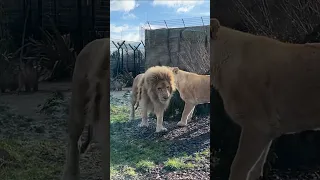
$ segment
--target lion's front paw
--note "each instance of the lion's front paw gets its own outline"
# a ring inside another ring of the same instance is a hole
[[[158,128],[157,126],[156,131],[156,133],[162,132],[166,132],[167,130],[168,129],[164,127],[160,127]]]
[[[187,126],[187,123],[182,121],[179,121],[177,124],[177,126],[182,127]]]
[[[148,127],[149,125],[149,123],[147,121],[145,122],[142,121],[138,126],[139,127]]]

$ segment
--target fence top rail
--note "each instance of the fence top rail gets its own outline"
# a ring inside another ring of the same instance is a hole
[[[147,21],[143,26],[143,28],[147,30],[161,29],[166,28],[166,29],[171,28],[180,28],[198,26],[203,26],[210,25],[210,16],[200,16],[202,17],[197,17],[185,18],[177,19],[165,20]]]

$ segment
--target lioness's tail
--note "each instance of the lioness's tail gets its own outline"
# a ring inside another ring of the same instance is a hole
[[[85,141],[85,142],[82,143],[80,147],[80,154],[83,154],[87,149],[92,139],[93,133],[92,125],[89,125],[88,128],[87,137]]]
[[[137,98],[136,102],[135,106],[136,104],[135,110],[139,107],[139,103],[141,99],[142,95],[142,90],[144,83],[144,78],[142,79],[141,80],[138,84]]]

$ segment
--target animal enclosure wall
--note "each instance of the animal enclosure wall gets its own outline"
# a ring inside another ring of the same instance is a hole
[[[208,24],[207,26],[199,26],[180,28],[170,28],[150,30],[145,30],[145,44],[146,58],[145,67],[147,68],[152,66],[159,65],[176,66],[182,69],[193,72],[204,74],[208,73],[210,66],[209,58],[210,54],[209,50],[210,44],[209,45],[210,31]]]

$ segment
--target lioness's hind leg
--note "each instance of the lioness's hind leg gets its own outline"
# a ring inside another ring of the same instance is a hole
[[[147,106],[148,104],[145,98],[142,98],[141,101],[141,106],[142,112],[141,117],[142,115],[142,120],[140,124],[137,126],[142,127],[147,127],[149,126],[148,119],[148,108]]]
[[[134,120],[135,116],[135,106],[134,108],[136,101],[136,95],[134,94],[132,94],[131,99],[131,107],[130,116],[130,120]]]
[[[185,126],[187,125],[187,121],[191,119],[192,116],[194,111],[195,105],[185,102],[185,104],[181,119],[177,124],[179,126]]]
[[[272,141],[270,141],[270,142],[265,149],[264,148],[263,154],[257,163],[255,167],[252,171],[251,173],[252,175],[250,176],[255,177],[263,177],[263,168],[267,158],[270,148],[270,147],[272,143]],[[252,178],[251,178],[251,180],[256,180]]]
[[[84,99],[80,98],[84,93],[81,93],[77,94],[77,92],[73,92],[72,99],[71,98],[72,103],[71,106],[70,117],[68,123],[68,144],[67,148],[66,157],[65,167],[62,180],[79,180],[79,156],[78,141],[81,134],[84,128],[85,123],[84,110]]]
[[[236,155],[234,159],[231,167],[229,180],[242,180],[259,179],[259,175],[256,177],[252,176],[254,175],[253,173],[251,177],[251,172],[255,167],[258,162],[258,161],[262,156],[264,151],[270,142],[271,140],[266,134],[256,129],[250,128],[242,128],[241,136],[239,142],[238,149]]]
[[[168,130],[163,126],[163,118],[164,110],[160,110],[158,107],[158,109],[155,113],[157,117],[156,131],[157,133],[160,132],[164,132]]]

